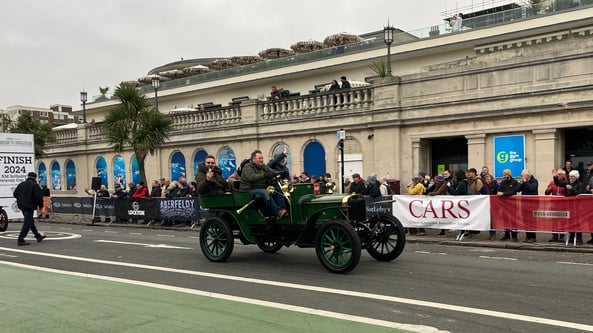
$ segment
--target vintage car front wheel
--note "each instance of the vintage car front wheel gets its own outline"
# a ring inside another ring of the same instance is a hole
[[[335,220],[330,220],[321,226],[317,233],[315,244],[316,253],[318,258],[324,267],[331,272],[336,273],[347,273],[354,269],[360,260],[361,252],[361,243],[358,235],[352,226],[345,221]]]
[[[0,207],[0,232],[3,232],[7,230],[9,221],[8,220],[8,216],[5,210]]]
[[[370,244],[367,248],[367,252],[375,259],[381,261],[390,261],[395,259],[402,253],[405,246],[405,230],[401,223],[393,216],[382,214],[380,214],[373,218],[378,219],[371,230]]]
[[[231,229],[228,223],[217,217],[211,217],[201,226],[200,235],[200,248],[208,260],[215,262],[222,262],[227,260],[230,256],[233,250],[234,244],[234,237]]]

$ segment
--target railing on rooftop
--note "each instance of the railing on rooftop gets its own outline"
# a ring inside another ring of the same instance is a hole
[[[591,6],[593,0],[582,0],[578,2],[562,0],[555,0],[545,5],[541,4],[530,7],[525,6],[464,19],[460,31],[456,31],[446,22],[429,27],[399,33],[394,35],[394,42],[392,46],[453,33],[457,33],[512,22],[518,20],[533,18],[537,16],[546,15],[579,7]],[[282,58],[266,60],[258,63],[230,68],[162,82],[159,90],[164,90],[217,80],[224,78],[291,66],[296,64],[310,62],[346,54],[351,54],[386,47],[382,38],[370,38],[361,42],[304,53]],[[137,88],[146,95],[153,93],[153,88],[148,85]]]

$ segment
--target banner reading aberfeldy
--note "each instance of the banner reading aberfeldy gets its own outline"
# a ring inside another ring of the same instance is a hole
[[[394,195],[393,211],[395,215],[405,227],[433,228],[438,229],[477,230],[490,230],[490,205],[489,196],[436,196]]]

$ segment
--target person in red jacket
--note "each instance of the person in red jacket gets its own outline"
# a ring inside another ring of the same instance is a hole
[[[133,199],[145,198],[149,198],[149,193],[143,181],[141,181],[136,185],[136,189],[132,195]],[[147,224],[151,221],[149,220],[144,220],[143,224]],[[131,223],[137,223],[137,220],[133,219]]]
[[[143,197],[148,198],[149,196],[148,190],[147,189],[143,181],[140,181],[136,186],[136,190],[132,195],[134,199],[143,198]]]

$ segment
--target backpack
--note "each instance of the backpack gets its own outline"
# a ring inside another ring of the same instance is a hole
[[[250,160],[248,159],[244,159],[241,163],[239,167],[236,171],[239,176],[241,176],[242,170],[247,163],[249,163]]]
[[[381,184],[381,186],[385,186],[387,190],[387,194],[389,195],[393,195],[393,191],[391,187],[392,186],[390,186],[387,184]]]

